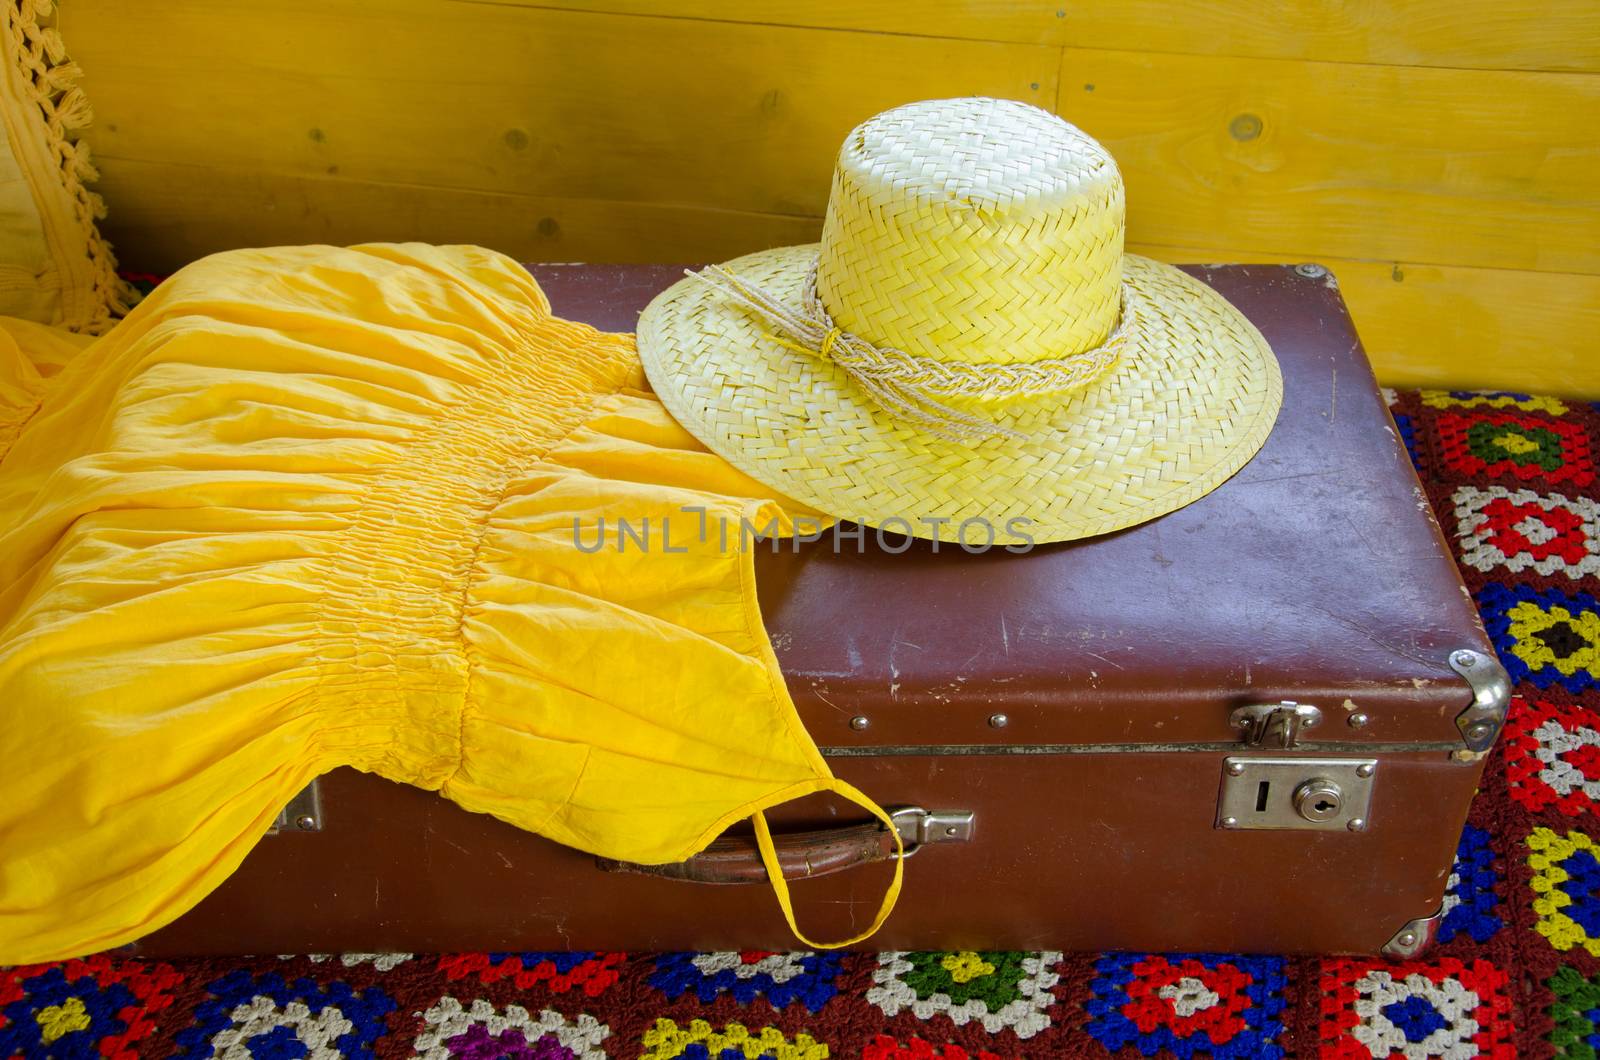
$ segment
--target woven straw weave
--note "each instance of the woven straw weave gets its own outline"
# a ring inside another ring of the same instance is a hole
[[[1123,250],[1124,191],[1115,163],[1099,144],[1077,129],[1038,108],[1011,101],[938,100],[900,107],[865,123],[845,141],[835,169],[818,264],[818,293],[840,327],[910,353],[943,360],[1024,362],[1063,356],[1098,345],[1117,323]]]
[[[797,500],[835,516],[950,541],[963,520],[983,520],[968,541],[1070,540],[1133,525],[1177,508],[1209,492],[1244,464],[1264,443],[1281,402],[1281,378],[1275,358],[1255,328],[1221,297],[1176,269],[1123,253],[1123,192],[1116,166],[1097,143],[1059,118],[1017,102],[966,98],[915,104],[878,115],[851,133],[840,153],[821,244],[760,252],[726,263],[731,272],[787,304],[798,304],[813,269],[822,300],[839,326],[878,344],[949,362],[1001,364],[1069,356],[1097,345],[1115,328],[1123,301],[1131,313],[1119,359],[1104,374],[1072,393],[950,401],[1016,432],[964,442],[942,438],[898,419],[871,400],[839,365],[776,343],[764,323],[713,286],[688,278],[657,297],[639,320],[639,347],[649,378],[669,410],[697,437],[736,466]]]

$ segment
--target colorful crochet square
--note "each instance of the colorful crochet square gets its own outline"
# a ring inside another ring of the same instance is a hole
[[[1568,406],[1557,398],[1504,391],[1488,391],[1484,392],[1464,391],[1423,390],[1418,393],[1423,404],[1435,409],[1454,408],[1514,408],[1527,412],[1542,412],[1554,416],[1563,416],[1568,412]]]
[[[618,980],[618,967],[627,959],[624,953],[581,951],[568,953],[561,952],[509,954],[505,953],[469,953],[449,955],[440,958],[439,967],[451,981],[474,976],[478,982],[486,985],[508,979],[520,990],[527,990],[541,983],[554,993],[563,994],[577,988],[587,997],[596,998]]]
[[[765,996],[774,1007],[783,1008],[797,1000],[812,1012],[818,1011],[839,992],[837,982],[843,964],[839,954],[749,952],[667,953],[656,958],[656,970],[647,981],[673,1000],[690,991],[703,1003],[710,1003],[721,993],[729,993],[741,1004],[750,1004],[757,996]]]
[[[1024,1040],[1048,1028],[1058,976],[1056,968],[1063,955],[1058,952],[981,952],[966,951],[888,952],[880,954],[867,1000],[890,1018],[907,1009],[924,1022],[943,1015],[959,1026],[977,1020],[990,1034],[1008,1029]]]
[[[1543,690],[1557,684],[1576,694],[1600,686],[1600,601],[1585,591],[1568,596],[1557,589],[1538,590],[1525,584],[1511,585],[1488,583],[1475,594],[1483,619],[1500,658],[1513,682],[1528,682]]]
[[[1488,832],[1469,824],[1464,828],[1451,874],[1448,879],[1441,909],[1443,914],[1439,928],[1439,942],[1449,943],[1464,932],[1479,944],[1488,942],[1504,924],[1498,913],[1500,901],[1495,889],[1499,878],[1493,867],[1494,857]]]
[[[1132,1044],[1147,1056],[1164,1051],[1186,1059],[1200,1052],[1218,1059],[1256,1057],[1266,1060],[1283,1056],[1284,962],[1281,958],[1210,955],[1123,955],[1108,955],[1097,962],[1091,1000],[1084,1006],[1091,1017],[1086,1028],[1091,1036],[1113,1052]]]
[[[1553,1025],[1548,1041],[1559,1057],[1592,1060],[1600,1053],[1600,981],[1585,976],[1570,966],[1563,966],[1545,983],[1554,998],[1549,1013]]]
[[[1569,817],[1600,810],[1600,716],[1581,705],[1562,705],[1513,697],[1509,718],[1501,740],[1505,761],[1505,772],[1511,797],[1525,808],[1537,812],[1552,808]]]
[[[1600,575],[1600,506],[1587,498],[1538,493],[1525,489],[1513,491],[1494,485],[1483,488],[1463,486],[1452,495],[1459,552],[1462,564],[1487,573],[1497,569],[1519,572],[1530,571],[1542,575],[1561,574],[1572,580]]]
[[[1004,1060],[997,1054],[981,1049],[974,1054],[954,1044],[935,1045],[914,1037],[906,1044],[886,1035],[878,1035],[863,1051],[861,1060]]]
[[[184,978],[166,963],[116,962],[100,955],[56,964],[0,968],[0,1057],[110,1058],[131,1060],[139,1055],[136,1046],[155,1029],[154,1017],[172,1005],[172,991]]]
[[[1520,415],[1507,412],[1440,413],[1435,425],[1445,463],[1452,471],[1469,476],[1508,476],[1522,481],[1539,480],[1553,484],[1568,482],[1580,487],[1589,485],[1595,476],[1588,436],[1583,426],[1571,422]]]
[[[1534,929],[1560,951],[1581,947],[1592,956],[1600,957],[1600,861],[1590,837],[1582,832],[1570,831],[1563,835],[1540,825],[1525,839],[1530,852],[1527,861],[1532,874],[1528,885],[1535,896],[1532,906],[1538,918]]]
[[[720,1031],[704,1020],[694,1019],[685,1029],[669,1019],[658,1019],[654,1027],[642,1036],[643,1050],[638,1060],[810,1060],[826,1060],[830,1055],[829,1047],[805,1033],[799,1033],[791,1039],[775,1028],[765,1027],[753,1033],[740,1023],[729,1023]]]
[[[607,1054],[601,1044],[610,1034],[610,1028],[585,1013],[571,1019],[546,1009],[535,1016],[521,1006],[511,1005],[501,1010],[483,998],[475,999],[465,1009],[457,998],[447,995],[422,1014],[425,1030],[414,1040],[412,1054],[420,1060],[605,1060]]]
[[[1487,961],[1444,958],[1431,962],[1394,962],[1359,960],[1330,960],[1324,963],[1320,984],[1321,1056],[1333,1060],[1366,1060],[1371,1057],[1441,1058],[1464,1060],[1479,1056],[1510,1060],[1516,1056],[1511,1017],[1512,1006],[1505,974]]]
[[[177,1041],[191,1057],[298,1056],[371,1057],[373,1045],[387,1030],[385,1018],[396,1007],[392,999],[376,985],[357,992],[341,981],[320,985],[305,977],[290,983],[274,972],[254,977],[242,968],[206,985],[209,997],[196,1008],[192,1025],[177,1036]]]

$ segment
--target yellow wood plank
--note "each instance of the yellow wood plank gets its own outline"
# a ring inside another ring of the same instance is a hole
[[[718,261],[768,247],[815,241],[820,234],[820,219],[714,210],[702,207],[549,198],[431,187],[360,182],[330,177],[295,177],[254,171],[105,159],[99,186],[110,211],[102,226],[125,268],[165,274],[208,253],[237,247],[316,243],[349,244],[368,241],[412,241],[483,244],[525,261],[660,262]]]
[[[824,207],[834,154],[851,125],[884,108],[915,99],[974,93],[1052,102],[1058,50],[1039,46],[582,14],[438,0],[290,0],[265,5],[257,0],[76,0],[63,8],[64,27],[98,115],[89,139],[98,156],[557,197],[696,204],[760,212],[814,215]]]
[[[529,260],[707,260],[815,237],[834,149],[853,121],[905,99],[972,92],[1055,100],[1058,52],[1050,47],[556,11],[438,0],[133,3],[129,0],[73,0],[62,16],[100,117],[90,137],[105,168],[111,232],[130,265],[163,271],[223,246],[390,238],[482,242]],[[1600,111],[1600,77],[1135,54],[1100,47],[1061,51],[1060,110],[1111,145],[1130,183],[1130,234],[1176,259],[1322,259],[1335,267],[1386,380],[1600,394],[1593,351],[1600,291],[1600,274],[1600,147],[1585,115]],[[953,18],[986,5],[932,4]]]
[[[1175,263],[1212,262],[1257,263],[1317,261],[1333,271],[1381,381],[1392,386],[1514,390],[1600,398],[1600,357],[1595,354],[1600,330],[1600,276],[1348,260],[1314,255],[1271,255],[1215,247],[1194,248],[1132,244],[1129,251]]]
[[[1083,0],[1065,5],[1067,12],[1051,42],[1069,46],[1415,66],[1564,71],[1600,71],[1600,6],[1592,0],[1361,0],[1331,3],[1296,0]]]
[[[1340,3],[1273,0],[919,0],[767,0],[759,5],[718,0],[492,0],[534,7],[1053,44],[1073,47],[1405,65],[1495,69],[1600,71],[1600,5],[1591,0],[1369,0]]]
[[[1064,42],[1068,4],[1043,0],[769,0],[751,4],[734,0],[455,0],[462,3],[493,2],[526,7],[671,18],[875,32],[882,33],[1058,45]]]
[[[107,160],[102,185],[111,212],[105,227],[126,266],[165,273],[208,253],[232,247],[317,242],[344,244],[372,240],[480,243],[525,260],[645,262],[725,260],[747,251],[817,239],[819,219],[644,204],[567,200],[186,166]],[[1593,355],[1600,332],[1600,276],[1353,261],[1310,255],[1268,255],[1218,248],[1135,245],[1130,250],[1168,261],[1297,261],[1315,258],[1334,270],[1381,378],[1392,385],[1512,389],[1600,397],[1600,359]]]
[[[1062,58],[1060,113],[1106,143],[1122,168],[1128,188],[1130,238],[1143,242],[1193,246],[1220,245],[1264,252],[1316,251],[1350,259],[1391,259],[1492,268],[1600,273],[1600,136],[1590,116],[1600,114],[1600,75],[1422,69],[1295,61],[1248,60],[1067,49]]]

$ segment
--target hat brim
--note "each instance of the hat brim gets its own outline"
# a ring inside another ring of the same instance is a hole
[[[794,500],[831,515],[920,537],[954,541],[963,522],[979,520],[964,536],[970,544],[1066,541],[1138,524],[1186,505],[1214,489],[1244,465],[1265,442],[1281,405],[1282,377],[1276,358],[1256,328],[1222,296],[1172,266],[1126,254],[1122,279],[1136,325],[1119,361],[1098,379],[1071,393],[982,402],[982,414],[1024,434],[955,442],[899,421],[879,407],[835,363],[786,348],[768,336],[762,321],[706,283],[687,277],[655,298],[640,317],[637,342],[647,377],[670,413],[705,445],[739,469]],[[819,251],[813,244],[758,252],[726,263],[727,270],[796,306]]]

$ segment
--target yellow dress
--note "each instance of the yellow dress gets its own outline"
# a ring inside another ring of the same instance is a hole
[[[789,504],[707,451],[668,416],[647,387],[631,339],[554,317],[540,289],[517,263],[482,248],[374,245],[238,251],[207,258],[167,280],[117,328],[93,343],[7,319],[0,340],[0,719],[0,964],[57,959],[126,943],[182,914],[237,867],[286,801],[316,775],[343,764],[436,791],[462,805],[602,856],[657,864],[689,857],[737,819],[753,815],[774,888],[795,925],[760,809],[826,789],[883,812],[831,774],[791,704],[758,613],[750,554],[699,531],[701,518],[792,526]],[[619,518],[658,534],[649,552],[615,538]],[[899,873],[872,929],[887,915],[899,886]],[[603,517],[607,547],[592,549]]]

